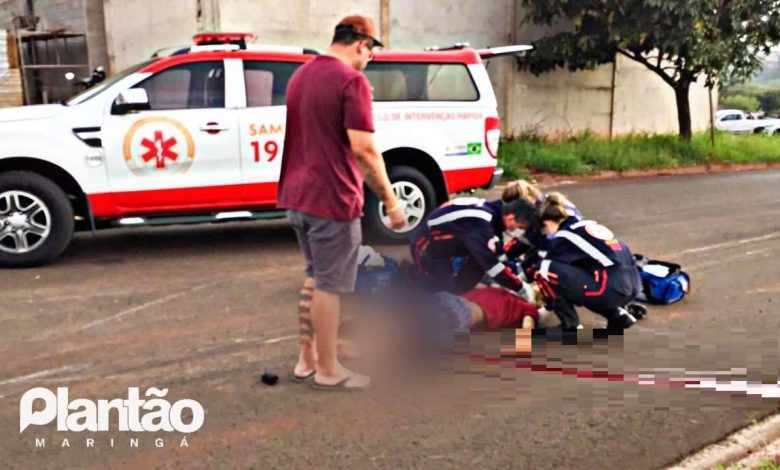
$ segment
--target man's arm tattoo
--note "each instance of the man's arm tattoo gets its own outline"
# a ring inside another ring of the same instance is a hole
[[[384,202],[391,198],[394,194],[389,184],[389,179],[384,171],[377,171],[377,168],[373,166],[361,161],[360,166],[363,173],[366,184],[369,188],[377,197],[380,201]]]

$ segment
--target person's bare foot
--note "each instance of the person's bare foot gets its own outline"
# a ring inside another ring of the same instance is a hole
[[[316,354],[301,349],[298,360],[293,370],[294,376],[299,378],[311,376],[316,370],[317,359]]]
[[[309,367],[305,365],[299,363],[294,366],[293,373],[296,378],[308,377],[317,370],[313,367]]]

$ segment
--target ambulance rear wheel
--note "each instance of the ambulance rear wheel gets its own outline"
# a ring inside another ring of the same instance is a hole
[[[384,204],[368,191],[366,197],[364,227],[372,240],[381,243],[403,244],[407,242],[410,234],[435,207],[435,193],[432,183],[418,170],[405,166],[395,166],[388,169],[388,176],[397,199],[405,204],[405,213],[407,221],[407,226],[400,230],[393,230],[388,227],[390,222]]]
[[[71,241],[74,230],[74,218],[73,209],[66,195],[59,186],[52,181],[36,173],[20,171],[0,173],[0,268],[20,268],[38,266],[50,263],[58,258]]]

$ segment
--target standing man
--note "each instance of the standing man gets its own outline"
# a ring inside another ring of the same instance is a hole
[[[382,157],[373,142],[372,89],[363,72],[372,57],[374,48],[383,46],[376,38],[376,30],[372,20],[362,16],[348,16],[337,25],[329,52],[299,68],[291,78],[287,91],[287,126],[279,187],[279,207],[288,209],[288,218],[297,235],[306,265],[306,278],[302,287],[299,306],[300,352],[294,371],[294,381],[313,380],[313,387],[323,389],[362,389],[368,387],[370,380],[343,367],[337,359],[337,337],[340,309],[340,295],[354,291],[357,273],[357,253],[362,239],[360,221],[364,201],[364,182],[384,204],[394,229],[402,229],[406,222],[404,211],[391,188]]]

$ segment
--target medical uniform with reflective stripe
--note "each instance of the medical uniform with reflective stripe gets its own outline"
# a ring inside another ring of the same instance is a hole
[[[410,246],[419,280],[425,288],[435,291],[444,291],[459,294],[469,291],[486,275],[502,286],[511,290],[519,290],[522,286],[522,281],[498,258],[502,253],[501,235],[504,229],[502,215],[502,202],[471,198],[458,198],[436,209],[428,217],[412,234]]]
[[[545,253],[548,249],[548,239],[542,232],[540,227],[532,227],[520,233],[511,233],[509,241],[503,246],[504,254],[508,260],[519,260],[522,256],[521,269],[529,279],[539,268],[541,260],[540,253]],[[568,203],[564,207],[570,216],[575,217],[579,220],[584,219],[578,208],[574,204]],[[545,199],[541,198],[535,204],[538,209],[540,209]]]
[[[609,229],[592,220],[582,220],[572,216],[563,221],[556,233],[548,237],[548,249],[535,276],[548,306],[560,319],[564,329],[576,328],[580,322],[574,306],[583,306],[607,318],[609,324],[620,324],[619,315],[623,314],[620,308],[632,301],[638,293],[638,273],[633,255],[625,244],[619,241]]]

